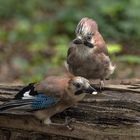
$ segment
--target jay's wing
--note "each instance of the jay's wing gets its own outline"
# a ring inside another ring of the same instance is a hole
[[[60,77],[50,76],[38,83],[32,83],[25,87],[20,91],[16,95],[14,99],[18,100],[21,99],[31,99],[35,97],[35,96],[39,94],[43,94],[47,96],[54,97],[52,98],[60,99],[63,95],[65,93],[65,89],[66,89],[68,85],[68,82],[69,78],[67,77],[63,77],[65,78]]]
[[[72,42],[71,41],[70,46],[67,52],[67,64],[69,65],[73,64],[76,58],[75,59],[76,55],[76,52],[75,54],[76,50],[76,45]],[[69,71],[69,68],[68,69]]]
[[[65,93],[65,90],[68,86],[69,77],[62,77],[64,78],[60,77],[51,76],[49,77],[48,77],[39,83],[35,84],[35,91],[44,93],[45,95],[50,96],[56,98],[62,98]]]
[[[14,110],[23,111],[30,111],[34,110],[45,109],[54,105],[58,102],[58,100],[54,98],[47,96],[43,94],[39,94],[33,97],[31,98],[33,99],[24,99],[12,100],[8,102],[1,105],[0,108],[0,113],[2,112]]]
[[[99,32],[96,32],[95,37],[94,35],[95,40],[95,44],[97,47],[96,46],[96,51],[95,52],[99,53],[103,53],[108,56],[109,56],[109,52],[108,51],[107,46],[103,38]]]
[[[37,84],[32,83],[25,87],[20,91],[16,95],[14,99],[9,102],[5,103],[4,104],[0,106],[0,111],[11,110],[27,110],[27,111],[31,110],[42,109],[47,108],[54,105],[55,104],[62,98],[64,93],[64,89],[68,87],[67,86],[69,78],[65,78],[57,77],[58,78],[51,76],[53,77],[49,77]]]
[[[72,41],[69,46],[70,46],[67,52],[67,57],[68,59],[69,55],[73,54],[74,50],[75,52],[76,46]]]

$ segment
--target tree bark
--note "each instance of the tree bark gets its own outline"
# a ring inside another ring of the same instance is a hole
[[[57,139],[61,140],[76,140],[80,139],[95,140],[132,140],[132,139],[136,140],[140,140],[140,80],[126,80],[124,81],[111,81],[107,82],[102,93],[100,93],[97,95],[88,95],[83,101],[61,113],[54,116],[53,119],[54,122],[60,122],[58,123],[64,122],[65,117],[68,116],[71,118],[75,118],[76,121],[71,123],[72,130],[71,131],[64,126],[47,126],[43,124],[38,120],[34,117],[32,113],[24,112],[19,113],[15,112],[0,113],[0,140],[17,140],[15,139],[22,140],[26,139],[35,140],[53,140]],[[0,104],[7,101],[11,100],[14,96],[23,86],[0,85]],[[95,83],[92,84],[98,89],[98,85]]]

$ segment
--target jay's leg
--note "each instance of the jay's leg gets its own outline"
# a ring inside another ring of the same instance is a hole
[[[104,84],[105,86],[104,81],[104,79],[101,79],[99,83],[99,88],[101,93],[104,88]]]
[[[75,122],[75,119],[73,118],[67,117],[66,116],[65,121],[64,123],[55,123],[50,120],[50,118],[46,118],[44,121],[44,124],[48,125],[61,126],[66,126],[69,130],[73,130],[73,129],[70,125],[70,123]]]

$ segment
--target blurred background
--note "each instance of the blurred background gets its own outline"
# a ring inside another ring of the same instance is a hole
[[[66,54],[70,41],[74,39],[75,35],[74,31],[79,20],[83,17],[90,17],[96,20],[99,26],[100,31],[106,41],[108,45],[109,51],[114,62],[118,66],[113,76],[113,78],[121,79],[126,78],[140,78],[140,0],[97,0],[99,1],[91,0],[59,0],[55,1],[49,0],[0,0],[0,82],[17,83],[25,83],[37,81],[41,80],[44,76],[51,75],[61,75],[66,71],[64,67],[64,61],[66,58]]]

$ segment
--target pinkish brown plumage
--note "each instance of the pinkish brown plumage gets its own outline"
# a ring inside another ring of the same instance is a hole
[[[99,32],[97,23],[93,20],[89,18],[83,18],[78,24],[76,30],[76,39],[75,39],[71,42],[70,47],[68,50],[67,57],[67,67],[70,73],[71,73],[76,76],[82,76],[89,79],[100,79],[101,81],[101,83],[103,83],[102,80],[107,79],[114,71],[115,67],[112,63],[109,57],[107,47],[105,42],[102,36]]]
[[[35,84],[34,83],[30,84],[17,93],[14,99],[0,106],[0,113],[3,112],[16,110],[17,111],[32,111],[35,116],[46,124],[48,125],[52,124],[53,125],[67,125],[67,121],[65,124],[60,124],[52,123],[51,121],[51,117],[58,113],[59,113],[70,107],[71,107],[83,99],[86,95],[87,94],[91,94],[95,92],[95,90],[90,84],[88,80],[84,78],[79,76],[75,77],[69,77],[51,76],[46,78],[40,82]]]

